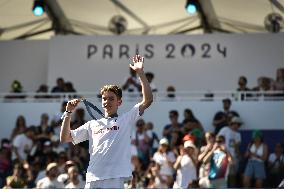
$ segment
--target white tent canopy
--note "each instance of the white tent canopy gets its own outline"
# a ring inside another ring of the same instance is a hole
[[[123,34],[148,35],[183,34],[197,34],[204,33],[204,21],[202,21],[200,14],[190,15],[185,10],[185,6],[186,0],[45,0],[49,7],[45,14],[39,17],[34,16],[32,12],[32,8],[34,0],[0,0],[0,40],[23,39],[48,39],[56,34],[101,35],[113,35],[114,33],[109,30],[109,24],[111,19],[117,15],[124,17],[127,23],[126,30]],[[255,32],[267,32],[264,26],[264,19],[268,14],[274,12],[284,16],[280,6],[284,7],[284,0],[199,0],[204,12],[205,18],[210,28],[210,32],[248,33]]]

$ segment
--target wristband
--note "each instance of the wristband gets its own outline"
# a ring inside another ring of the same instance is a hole
[[[64,118],[65,117],[70,117],[70,113],[73,113],[70,111],[66,111],[62,114],[61,119],[62,121]],[[68,114],[69,114],[69,115],[68,116]]]
[[[65,110],[67,111],[64,112],[71,113],[73,112],[71,111]]]

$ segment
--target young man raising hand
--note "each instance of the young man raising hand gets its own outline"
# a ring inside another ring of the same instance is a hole
[[[143,114],[144,110],[150,106],[153,100],[151,89],[143,70],[144,58],[137,54],[133,59],[133,65],[129,66],[136,72],[140,79],[142,88],[143,99],[128,112],[117,116],[117,111],[122,102],[122,91],[120,87],[115,85],[106,85],[102,87],[100,92],[102,96],[102,104],[105,114],[104,118],[97,120],[92,120],[74,130],[70,130],[70,126],[71,114],[80,102],[80,99],[74,99],[68,102],[66,108],[66,112],[61,127],[60,138],[61,142],[72,142],[74,145],[84,141],[89,140],[89,146],[90,160],[86,175],[86,184],[85,188],[123,188],[123,183],[131,177],[131,154],[130,150],[131,140],[131,125],[134,125],[137,119]]]

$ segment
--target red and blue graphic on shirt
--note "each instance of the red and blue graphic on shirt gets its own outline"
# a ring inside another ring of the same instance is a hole
[[[228,156],[225,152],[221,151],[215,151],[212,156],[210,164],[209,175],[209,179],[212,180],[221,178],[225,178],[227,173],[228,165],[229,165]]]
[[[109,127],[101,128],[97,130],[94,131],[94,134],[102,134],[106,132],[113,131],[118,131],[119,130],[119,126],[115,125],[111,127]]]

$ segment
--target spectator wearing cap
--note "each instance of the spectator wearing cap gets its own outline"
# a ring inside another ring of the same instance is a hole
[[[203,135],[202,131],[199,129],[193,129],[190,133],[185,135],[182,140],[183,141],[183,145],[186,141],[191,141],[195,146],[196,147],[194,151],[194,156],[196,159],[196,160],[198,159],[199,149],[200,147],[197,146],[201,145],[201,142]]]
[[[67,188],[84,188],[85,184],[86,183],[79,178],[80,175],[77,167],[76,166],[72,166],[70,167],[69,167],[67,171],[68,173],[68,184],[64,187]]]
[[[233,159],[233,163],[231,164],[230,165],[230,169],[228,177],[228,187],[237,187],[237,177],[238,165],[240,158],[240,153],[239,149],[241,142],[241,135],[238,130],[240,130],[239,129],[243,123],[240,117],[233,117],[230,122],[229,125],[224,127],[219,131],[218,136],[221,135],[225,137],[225,144],[226,148],[229,152],[231,155]]]
[[[64,188],[64,185],[61,183],[57,181],[58,171],[58,167],[57,163],[53,162],[54,163],[49,163],[46,168],[46,177],[45,177],[37,182],[36,188],[46,189],[55,188]]]
[[[259,130],[254,130],[252,133],[252,142],[248,147],[246,152],[244,156],[248,158],[248,161],[245,169],[244,178],[244,187],[249,188],[251,184],[251,179],[254,178],[255,180],[255,187],[257,188],[261,188],[263,187],[263,183],[266,178],[265,165],[265,161],[267,160],[268,154],[268,149],[267,145],[263,140],[263,135],[261,131]]]
[[[210,163],[209,174],[208,172],[209,186],[212,188],[227,188],[227,177],[230,163],[232,163],[232,158],[230,154],[226,149],[225,144],[225,137],[221,135],[217,136],[214,144],[213,147],[209,153],[205,156],[204,161],[205,163],[209,162]]]
[[[153,159],[156,163],[160,165],[160,175],[165,178],[169,178],[166,180],[168,181],[167,183],[168,187],[171,187],[173,183],[173,179],[174,171],[173,167],[174,163],[176,160],[176,158],[174,154],[170,149],[169,146],[169,142],[167,138],[162,138],[159,143],[160,144],[158,149],[155,153],[153,157]]]
[[[180,151],[180,157],[179,155],[174,165],[174,167],[177,171],[177,174],[175,182],[173,188],[187,188],[190,182],[197,180],[197,163],[195,155],[195,152],[196,148],[193,142],[191,141],[186,141],[184,144],[184,148],[181,148]]]
[[[239,114],[235,111],[231,110],[231,100],[227,98],[222,100],[223,104],[223,111],[218,111],[215,115],[213,119],[213,125],[215,128],[215,132],[213,133],[217,135],[218,133],[223,127],[228,126],[230,121],[232,117],[239,117]]]

